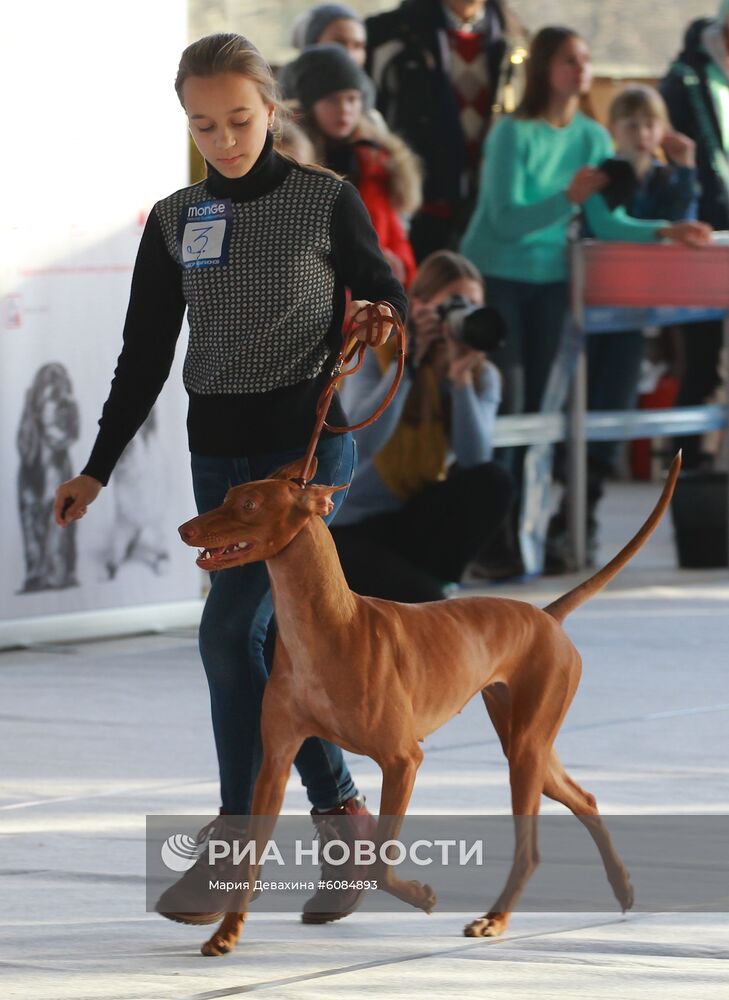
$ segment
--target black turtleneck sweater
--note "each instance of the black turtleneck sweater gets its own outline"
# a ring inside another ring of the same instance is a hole
[[[191,330],[183,377],[189,400],[187,428],[192,453],[229,457],[286,451],[307,444],[315,421],[315,406],[340,346],[346,286],[354,299],[388,300],[405,320],[406,298],[383,256],[365,208],[353,186],[332,176],[293,163],[274,152],[270,134],[255,166],[241,179],[226,179],[208,164],[209,178],[156,203],[146,223],[135,266],[121,352],[92,453],[83,472],[106,484],[120,455],[148,415],[168,375],[186,307]],[[328,419],[339,426],[347,420],[335,395]]]

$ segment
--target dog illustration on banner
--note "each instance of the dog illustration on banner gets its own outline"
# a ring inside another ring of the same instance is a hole
[[[64,531],[55,525],[53,517],[54,494],[58,483],[72,477],[72,467],[69,449],[79,436],[79,411],[69,374],[62,364],[56,362],[43,365],[37,372],[26,394],[17,434],[17,444],[20,460],[17,480],[18,502],[25,562],[25,580],[19,594],[77,586],[76,569],[76,527],[73,523]]]
[[[104,566],[108,579],[114,579],[124,563],[138,562],[146,565],[156,574],[161,575],[169,566],[169,552],[161,540],[164,536],[162,517],[165,507],[164,497],[160,494],[166,477],[151,475],[150,470],[159,467],[157,424],[156,411],[153,410],[123,453],[116,467],[111,481],[114,509],[113,527],[110,532],[110,545],[104,555]]]

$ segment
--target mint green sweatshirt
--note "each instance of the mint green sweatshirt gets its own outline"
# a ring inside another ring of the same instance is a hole
[[[607,129],[579,111],[568,125],[558,129],[541,119],[502,118],[486,138],[478,201],[461,245],[461,250],[485,275],[536,283],[563,281],[568,277],[568,227],[579,208],[570,202],[565,193],[576,171],[583,166],[595,166],[615,153]],[[588,223],[598,239],[646,243],[658,239],[657,230],[669,224],[662,220],[648,221],[631,219],[622,208],[610,212],[601,194],[589,198],[583,205]]]

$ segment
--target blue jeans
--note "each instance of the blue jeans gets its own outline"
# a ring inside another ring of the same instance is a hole
[[[500,414],[540,412],[546,382],[559,346],[568,308],[568,286],[566,282],[535,283],[485,276],[487,302],[500,313],[508,330],[505,345],[490,354],[491,361],[501,370],[503,378],[503,398]]]
[[[273,612],[269,577],[263,561],[211,574],[211,586],[200,624],[199,647],[209,686],[213,726],[220,773],[222,808],[228,813],[250,815],[253,788],[261,761],[260,718],[263,692],[271,667],[270,657],[271,643],[265,643]],[[265,478],[281,466],[303,456],[302,448],[288,452],[237,458],[223,458],[192,455],[193,488],[199,514],[220,506],[229,487]],[[313,806],[321,811],[333,808],[357,792],[340,748],[316,737],[305,740],[294,762]],[[321,440],[316,451],[318,467],[314,482],[329,484],[350,483],[357,457],[352,436],[347,434]],[[344,499],[344,490],[331,496],[336,507],[325,521],[331,522]]]
[[[503,415],[540,412],[547,381],[560,344],[568,308],[568,286],[566,282],[536,283],[485,276],[487,302],[500,313],[507,327],[507,336],[504,345],[490,353],[490,358],[501,371],[503,382],[502,401],[499,413]],[[516,519],[520,510],[526,447],[514,447],[497,451],[497,459],[510,470],[516,482],[519,499],[512,510]]]
[[[633,410],[637,404],[641,364],[644,352],[644,342],[641,330],[591,335],[587,337],[587,356],[588,378],[587,401],[588,410],[603,411]],[[615,471],[621,440],[611,441],[592,441],[588,443],[588,459],[599,466],[605,476]]]

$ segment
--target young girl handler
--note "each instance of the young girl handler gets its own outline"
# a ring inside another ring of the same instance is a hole
[[[263,478],[304,453],[315,421],[315,406],[340,345],[346,286],[352,291],[351,314],[371,300],[387,300],[405,318],[406,297],[382,255],[366,211],[355,189],[333,175],[301,166],[273,151],[273,128],[278,106],[271,70],[253,44],[237,34],[217,34],[200,39],[183,52],[175,85],[194,139],[207,164],[208,178],[156,202],[145,227],[134,272],[123,346],[91,456],[81,475],[58,487],[55,512],[59,525],[81,518],[109,478],[121,452],[143,422],[168,375],[186,307],[191,333],[182,377],[189,396],[188,429],[194,491],[199,513],[220,505],[229,486]],[[263,655],[272,608],[266,565],[257,563],[214,574],[200,625],[199,646],[209,685],[224,814],[248,814],[260,756],[259,725],[262,695],[270,667]],[[317,739],[307,739],[295,761],[315,812],[366,812],[339,748]],[[355,465],[352,436],[323,434],[319,445],[317,482],[348,483]],[[352,911],[361,894],[350,890],[330,894],[328,909],[337,917]],[[182,922],[209,923],[217,913],[174,913]],[[346,422],[336,399],[328,418],[334,425]]]

